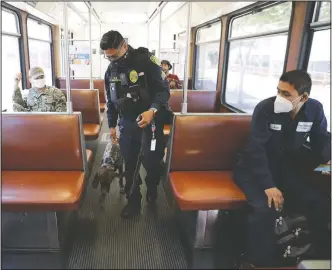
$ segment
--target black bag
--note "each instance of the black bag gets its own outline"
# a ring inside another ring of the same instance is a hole
[[[281,216],[276,219],[275,230],[277,237],[277,248],[278,256],[285,265],[295,265],[297,264],[306,257],[310,256],[312,249],[312,240],[310,232],[308,229],[308,224],[307,220],[304,216],[300,215],[295,215],[291,216]]]

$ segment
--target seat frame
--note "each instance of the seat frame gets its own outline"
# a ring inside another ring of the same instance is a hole
[[[11,225],[7,227],[21,228],[12,232],[12,235],[2,240],[3,262],[5,268],[22,269],[33,268],[38,269],[45,269],[49,268],[54,269],[66,269],[68,252],[72,243],[71,232],[77,219],[78,209],[71,211],[47,211],[43,212],[37,211],[29,211],[25,212],[22,208],[22,212],[16,212],[2,211],[2,234],[4,235],[3,231],[6,227],[6,223]],[[82,155],[83,169],[85,174],[84,185],[81,198],[81,202],[85,194],[88,183],[89,172],[84,135],[82,117],[81,112],[74,112],[72,113],[78,115],[80,131],[79,138],[81,146]],[[23,112],[21,113],[3,113],[8,115],[25,114],[70,115],[66,112],[53,112],[49,113],[31,112]],[[45,237],[34,238],[28,237],[31,235],[42,235]],[[42,260],[46,260],[45,265],[40,266]],[[37,261],[36,256],[40,257]]]
[[[214,250],[213,249],[216,230],[215,230],[217,222],[220,221],[221,224],[228,220],[227,218],[220,219],[220,217],[227,217],[232,210],[220,210],[216,209],[204,210],[197,210],[195,220],[187,214],[193,211],[182,211],[178,206],[170,184],[169,177],[173,147],[174,129],[176,117],[182,115],[181,113],[174,113],[173,121],[172,121],[166,159],[166,172],[162,180],[167,200],[175,213],[180,227],[186,236],[185,244],[189,244],[190,248],[191,254],[188,254],[189,266],[192,269],[216,269]],[[204,116],[217,115],[222,117],[239,116],[237,113],[188,113],[184,115]],[[190,224],[194,221],[195,223],[195,229],[190,229]]]

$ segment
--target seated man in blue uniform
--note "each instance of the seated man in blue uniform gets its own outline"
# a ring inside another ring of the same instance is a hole
[[[165,74],[162,70],[158,59],[148,51],[148,49],[142,47],[135,49],[128,45],[120,33],[116,31],[109,31],[103,35],[100,43],[100,47],[104,52],[105,58],[109,60],[110,64],[105,74],[105,87],[107,99],[107,113],[108,123],[112,140],[117,140],[115,127],[119,116],[120,145],[120,149],[125,161],[126,177],[125,191],[127,195],[128,202],[122,212],[122,217],[126,218],[131,217],[140,212],[141,204],[141,197],[140,188],[141,180],[138,175],[138,184],[133,185],[133,177],[142,141],[141,139],[144,135],[143,156],[142,163],[147,172],[147,176],[145,180],[147,187],[147,193],[146,198],[149,203],[155,203],[157,196],[157,187],[160,180],[162,170],[161,163],[164,155],[165,145],[163,134],[164,119],[168,111],[168,102],[170,95],[169,85]],[[142,117],[138,120],[139,115]]]
[[[234,178],[236,182],[246,195],[250,210],[248,218],[248,235],[246,252],[242,262],[242,268],[276,266],[276,242],[274,229],[276,217],[283,207],[295,206],[297,211],[307,217],[311,231],[314,235],[316,247],[323,243],[324,239],[328,241],[327,226],[330,213],[328,199],[310,187],[310,181],[308,177],[308,170],[313,170],[318,164],[330,162],[331,156],[331,139],[327,129],[327,122],[321,103],[316,100],[309,98],[312,84],[310,75],[304,71],[294,70],[285,73],[281,76],[277,87],[278,95],[261,101],[256,107],[253,114],[249,139],[246,147],[238,157],[234,172]],[[305,152],[303,146],[309,136],[310,142],[310,152]]]

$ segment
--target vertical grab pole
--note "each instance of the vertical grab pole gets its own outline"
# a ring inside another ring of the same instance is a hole
[[[150,37],[149,28],[150,22],[148,22],[147,25],[147,47],[149,50],[149,41]]]
[[[92,28],[92,18],[91,20],[92,14],[92,8],[90,3],[89,8],[89,42],[90,54],[89,52],[90,58],[90,89],[94,89],[93,80],[93,76],[92,71],[93,73],[92,64]]]
[[[161,21],[162,23],[161,16],[162,9],[159,6],[159,29],[158,40],[159,38],[158,43],[158,58],[160,61],[160,56],[161,54],[160,55],[161,45],[161,38],[162,26]]]
[[[192,3],[191,2],[187,2],[188,8],[187,18],[186,41],[185,60],[184,75],[183,94],[183,100],[181,109],[181,113],[183,114],[187,113],[187,101],[188,81],[189,62],[190,42],[190,38],[191,14],[191,7]]]
[[[67,103],[66,101],[67,108],[67,112],[71,114],[73,112],[72,108],[71,95],[70,76],[70,72],[69,55],[69,50],[68,31],[68,23],[67,6],[67,2],[63,2],[63,8],[64,22],[63,20],[64,26],[64,59],[64,65],[66,80]]]
[[[100,68],[100,77],[102,80],[103,77],[101,72],[102,70],[102,57],[100,53],[99,54],[99,58],[100,66],[99,64]],[[102,29],[101,20],[99,23],[100,28],[99,26],[100,30],[100,39],[98,40],[101,40],[102,36],[101,27]],[[99,43],[98,46],[99,48]]]

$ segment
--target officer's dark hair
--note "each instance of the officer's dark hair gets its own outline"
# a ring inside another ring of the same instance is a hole
[[[310,94],[312,83],[311,77],[306,71],[298,70],[294,70],[286,72],[280,77],[280,81],[286,82],[290,84],[295,88],[299,95],[306,93]]]
[[[100,42],[100,48],[103,50],[111,49],[115,49],[119,48],[119,47],[124,40],[123,36],[117,31],[113,31],[113,30],[104,34]]]

